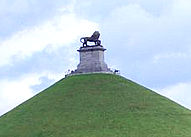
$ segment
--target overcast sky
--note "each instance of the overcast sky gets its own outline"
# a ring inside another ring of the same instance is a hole
[[[79,41],[80,37],[85,36],[90,36],[95,30],[99,30],[101,33],[102,44],[107,50],[105,54],[105,60],[110,68],[119,69],[123,76],[147,87],[165,96],[190,109],[191,109],[191,10],[191,0],[111,0],[32,0],[0,0],[0,95],[0,115],[1,115],[48,87],[56,81],[63,78],[68,69],[75,69],[79,61],[77,50],[81,45]]]

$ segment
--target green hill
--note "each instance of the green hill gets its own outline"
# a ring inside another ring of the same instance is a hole
[[[159,95],[152,91],[120,76],[108,74],[90,74],[86,75],[78,75],[69,77],[61,80],[42,92],[14,109],[0,118],[0,137],[191,137],[191,111],[190,111],[168,99]]]

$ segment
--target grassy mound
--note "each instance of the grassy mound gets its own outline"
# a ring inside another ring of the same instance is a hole
[[[190,137],[191,135],[191,111],[190,111],[150,90],[124,78],[116,75],[104,74],[90,74],[88,75],[84,75],[72,76],[65,79],[61,80],[42,92],[1,117],[0,120],[0,137]]]

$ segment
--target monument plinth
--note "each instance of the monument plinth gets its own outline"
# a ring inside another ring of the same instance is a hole
[[[107,65],[104,61],[104,52],[106,49],[102,47],[104,46],[98,45],[94,46],[90,46],[80,47],[81,48],[77,51],[80,53],[80,62],[78,66],[77,67],[76,73],[77,71],[77,73],[81,73],[98,72],[108,72],[110,71],[107,66]]]
[[[80,55],[80,62],[77,67],[77,69],[73,72],[76,73],[84,73],[101,72],[111,72],[111,71],[107,66],[107,65],[104,61],[104,52],[106,49],[101,45],[101,41],[99,39],[100,33],[97,31],[95,31],[91,37],[83,37],[79,40],[83,43],[83,45],[78,51]],[[93,42],[96,44],[91,46],[87,45],[88,40],[89,42]]]

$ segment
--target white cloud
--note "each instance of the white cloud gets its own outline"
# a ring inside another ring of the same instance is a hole
[[[190,109],[191,109],[191,82],[186,82],[188,83],[179,83],[171,86],[165,87],[166,88],[155,90],[159,93],[167,97],[180,104]]]
[[[0,3],[1,7],[0,10],[0,14],[7,13],[21,13],[25,12],[29,10],[30,5],[28,1],[18,0],[13,1],[7,0],[1,0]]]
[[[154,63],[158,63],[160,60],[173,59],[179,59],[177,58],[186,59],[191,58],[191,56],[190,52],[186,53],[187,52],[181,53],[182,52],[178,52],[176,53],[160,54],[156,55],[153,57],[153,61]]]
[[[30,74],[24,75],[17,79],[11,80],[4,79],[0,80],[0,115],[4,114],[23,102],[32,97],[37,93],[40,91],[34,91],[32,88],[32,86],[39,85],[43,82],[41,79],[42,77],[46,77],[50,80],[53,80],[52,84],[57,81],[64,77],[64,74],[48,72],[49,71],[46,71],[40,74]],[[42,88],[46,88],[48,87],[44,87]]]
[[[103,39],[108,47],[109,53],[107,56],[109,56],[108,60],[111,65],[120,66],[121,71],[125,76],[129,77],[134,80],[140,82],[149,87],[155,87],[156,83],[158,87],[162,87],[166,86],[170,83],[176,83],[185,79],[190,75],[190,70],[191,64],[189,63],[190,57],[191,59],[190,52],[191,42],[190,38],[191,32],[191,1],[187,0],[173,0],[170,4],[161,11],[162,13],[157,15],[157,16],[148,10],[142,5],[136,2],[129,4],[124,5],[113,9],[108,16],[104,18],[102,30],[104,32]],[[115,58],[111,57],[115,55]],[[181,67],[184,65],[186,67]]]
[[[53,80],[55,82],[63,78],[65,74],[63,73],[55,73],[46,71],[46,72],[41,73],[41,77],[44,76],[51,80]]]
[[[47,47],[51,47],[53,49],[52,50],[62,46],[69,46],[70,43],[74,42],[79,36],[92,33],[94,30],[98,29],[98,24],[87,20],[81,19],[77,17],[74,14],[70,13],[68,14],[60,15],[51,20],[44,23],[38,26],[37,26],[18,32],[11,37],[4,41],[0,42],[0,56],[1,54],[0,62],[0,66],[5,66],[3,65],[11,64],[12,59],[14,58],[19,59],[23,59],[26,57],[30,56],[36,52],[37,52],[41,51]]]
[[[34,95],[33,90],[29,87],[38,84],[40,84],[39,77],[38,75],[29,75],[12,81],[8,80],[0,80],[0,115],[1,115],[18,105],[22,102],[30,98]]]

